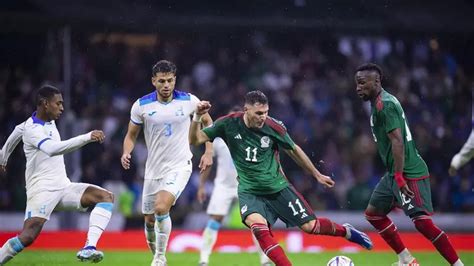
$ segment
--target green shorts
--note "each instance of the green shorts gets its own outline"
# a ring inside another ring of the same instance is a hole
[[[287,226],[287,227],[300,226],[316,218],[312,209],[303,197],[291,186],[289,186],[276,193],[264,195],[256,195],[239,191],[238,196],[242,221],[245,225],[245,220],[247,216],[253,213],[258,213],[266,219],[269,225],[273,225],[279,217]]]
[[[385,213],[389,213],[393,207],[399,207],[403,209],[404,213],[408,216],[419,212],[423,212],[429,215],[433,214],[433,208],[432,204],[430,182],[429,178],[414,180],[407,179],[407,183],[410,189],[414,192],[415,196],[414,198],[409,198],[401,193],[393,177],[386,174],[382,178],[378,183],[373,192],[370,199],[369,204],[375,207],[376,209],[381,210]]]

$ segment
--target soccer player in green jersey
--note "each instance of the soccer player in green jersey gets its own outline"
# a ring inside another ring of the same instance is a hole
[[[281,148],[301,167],[311,173],[316,180],[327,187],[334,187],[334,181],[329,177],[320,173],[300,147],[294,143],[288,134],[283,123],[268,116],[269,107],[267,97],[260,91],[251,91],[245,97],[244,112],[232,113],[217,120],[212,126],[200,130],[200,117],[208,112],[211,106],[209,102],[203,101],[198,104],[190,131],[190,140],[193,145],[199,145],[220,136],[225,142],[229,149],[238,174],[238,195],[242,220],[251,230],[265,254],[278,266],[291,265],[283,250],[273,238],[270,227],[279,217],[288,227],[297,226],[306,233],[345,237],[350,241],[358,244],[367,249],[372,249],[372,243],[369,237],[349,224],[339,225],[326,218],[316,217],[312,209],[305,200],[289,183],[280,164],[279,157],[279,152]]]
[[[419,232],[428,239],[451,265],[463,265],[446,234],[435,225],[430,216],[433,211],[429,179],[428,167],[417,151],[403,110],[398,100],[381,87],[382,69],[376,64],[368,63],[358,67],[355,74],[356,90],[358,95],[362,100],[371,102],[370,124],[375,142],[383,162],[387,169],[387,173],[381,179],[374,190],[365,213],[368,221],[378,230],[380,235],[398,255],[399,261],[393,265],[418,265],[418,263],[403,244],[396,227],[387,215],[396,204],[402,208],[407,216],[411,218]]]

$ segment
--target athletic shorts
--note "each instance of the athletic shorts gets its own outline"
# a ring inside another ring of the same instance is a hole
[[[429,178],[414,180],[407,179],[407,183],[409,187],[415,194],[415,198],[410,198],[402,194],[395,181],[393,176],[386,174],[380,180],[374,190],[370,199],[369,204],[375,207],[376,209],[381,210],[385,213],[389,213],[394,207],[398,207],[402,208],[405,214],[409,216],[418,212],[423,212],[429,215],[433,214],[433,208],[432,204],[430,182]]]
[[[95,185],[84,183],[71,183],[63,189],[52,191],[41,191],[32,195],[29,195],[27,200],[24,220],[33,217],[39,217],[48,220],[53,210],[75,210],[84,211],[88,210],[82,206],[80,202],[84,192],[88,187],[92,187],[103,190],[105,189]]]
[[[241,217],[244,224],[247,216],[253,213],[258,213],[264,217],[270,226],[274,224],[278,218],[284,222],[288,226],[286,227],[300,226],[316,218],[312,209],[303,197],[291,186],[289,186],[276,193],[264,195],[255,195],[243,192],[238,192],[238,196],[239,200]]]
[[[237,192],[237,187],[228,187],[223,185],[215,185],[207,208],[207,214],[212,215],[219,215],[224,216],[228,214],[233,203],[238,197]]]
[[[156,196],[159,191],[167,191],[171,193],[175,198],[174,204],[181,194],[185,188],[190,178],[192,171],[192,167],[185,167],[185,168],[178,170],[170,172],[165,175],[161,178],[157,179],[145,179],[144,184],[142,198],[142,214],[155,214],[155,204]]]

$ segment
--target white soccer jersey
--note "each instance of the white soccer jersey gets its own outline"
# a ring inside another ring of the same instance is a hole
[[[45,122],[37,118],[34,113],[24,124],[23,140],[24,146],[24,151],[26,159],[26,169],[25,173],[26,185],[26,189],[28,197],[38,192],[47,190],[48,191],[60,190],[68,186],[71,182],[67,176],[64,161],[63,154],[77,149],[90,142],[91,142],[91,133],[78,136],[62,142],[54,121]]]
[[[10,135],[2,148],[0,155],[0,165],[6,166],[9,158],[12,153],[22,138],[24,130],[24,126],[25,122],[18,124]]]
[[[148,155],[145,167],[145,179],[157,179],[162,177],[174,169],[181,168],[191,164],[192,155],[189,142],[190,117],[194,112],[199,101],[197,97],[188,93],[175,90],[173,93],[173,101],[166,103],[162,103],[158,101],[157,92],[155,91],[137,100],[133,105],[131,111],[131,121],[135,124],[143,126],[143,130],[146,144],[148,151]]]
[[[236,188],[238,185],[237,176],[237,172],[235,167],[229,150],[226,144],[222,138],[218,137],[214,139],[213,144],[214,153],[217,158],[217,168],[215,180],[214,179],[215,186],[223,186],[231,188]]]

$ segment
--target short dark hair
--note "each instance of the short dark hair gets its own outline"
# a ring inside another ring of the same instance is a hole
[[[160,60],[153,66],[152,71],[152,75],[154,76],[158,73],[172,73],[175,75],[176,75],[177,69],[176,65],[173,63],[169,61],[165,60]]]
[[[41,105],[43,101],[48,100],[55,96],[53,95],[61,94],[61,91],[57,88],[51,85],[44,85],[37,91],[36,96],[36,104],[37,106]]]
[[[376,72],[379,74],[380,80],[381,82],[383,78],[383,73],[382,69],[379,65],[372,63],[367,63],[360,65],[356,70],[356,72],[363,71],[371,71]]]
[[[245,95],[245,104],[246,104],[255,105],[253,104],[259,103],[263,105],[268,104],[268,99],[266,95],[261,91],[260,90],[257,90],[249,92]]]

